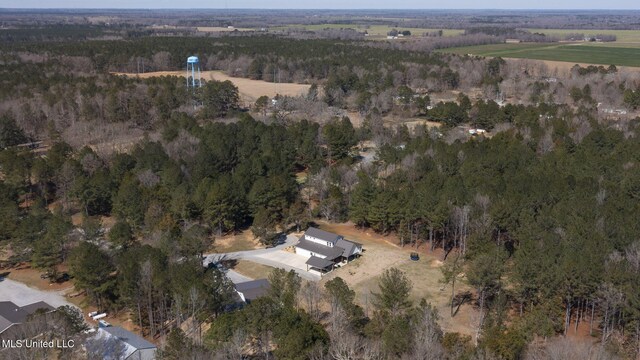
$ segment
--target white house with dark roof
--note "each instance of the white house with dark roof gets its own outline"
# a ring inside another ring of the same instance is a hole
[[[336,264],[348,262],[362,254],[362,245],[352,241],[346,240],[340,235],[325,231],[314,227],[310,227],[299,240],[295,247],[295,253],[309,258],[306,262],[307,270],[314,270],[323,273],[333,270]]]

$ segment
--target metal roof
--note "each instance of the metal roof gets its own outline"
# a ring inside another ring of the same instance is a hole
[[[344,249],[342,256],[346,258],[350,257],[350,256],[354,255],[356,249],[362,246],[361,244],[347,240],[341,239],[339,239],[336,244],[336,246]]]
[[[270,287],[270,285],[267,279],[256,279],[258,280],[253,280],[236,284],[235,286],[238,291],[242,291],[252,289],[266,287]]]
[[[270,289],[270,284],[267,279],[259,279],[236,284],[236,291],[242,294],[245,300],[252,300],[265,295]]]
[[[344,249],[340,247],[332,247],[321,245],[311,241],[306,240],[302,237],[295,246],[309,251],[313,253],[316,253],[321,255],[326,256],[327,260],[332,260],[342,255]]]
[[[342,236],[329,232],[314,227],[310,227],[306,230],[305,235],[306,235],[323,240],[328,241],[335,243]]]
[[[108,333],[112,336],[123,342],[136,349],[145,349],[156,348],[156,345],[135,334],[120,327],[116,326],[109,327],[101,328],[99,329]]]
[[[313,256],[311,256],[306,262],[307,265],[320,269],[324,269],[334,264],[333,262],[328,260]]]

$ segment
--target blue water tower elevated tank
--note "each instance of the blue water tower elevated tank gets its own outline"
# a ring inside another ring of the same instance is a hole
[[[202,86],[201,73],[199,59],[197,56],[189,56],[187,60],[187,71],[186,75],[187,79],[187,87],[193,89],[197,88]]]

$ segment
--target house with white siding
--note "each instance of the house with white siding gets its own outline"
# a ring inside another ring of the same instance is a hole
[[[99,327],[93,339],[87,343],[89,353],[97,355],[106,360],[156,360],[157,346],[139,336],[118,326],[109,326],[107,327]]]
[[[295,246],[295,253],[309,258],[306,262],[307,270],[314,270],[323,273],[333,270],[335,267],[348,262],[361,255],[363,251],[362,244],[344,239],[341,235],[336,234],[319,229],[311,226],[303,235]]]

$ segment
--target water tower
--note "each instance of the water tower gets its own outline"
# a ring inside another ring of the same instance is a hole
[[[194,89],[202,86],[201,77],[201,72],[200,68],[199,59],[197,56],[190,56],[187,60],[187,87]]]

